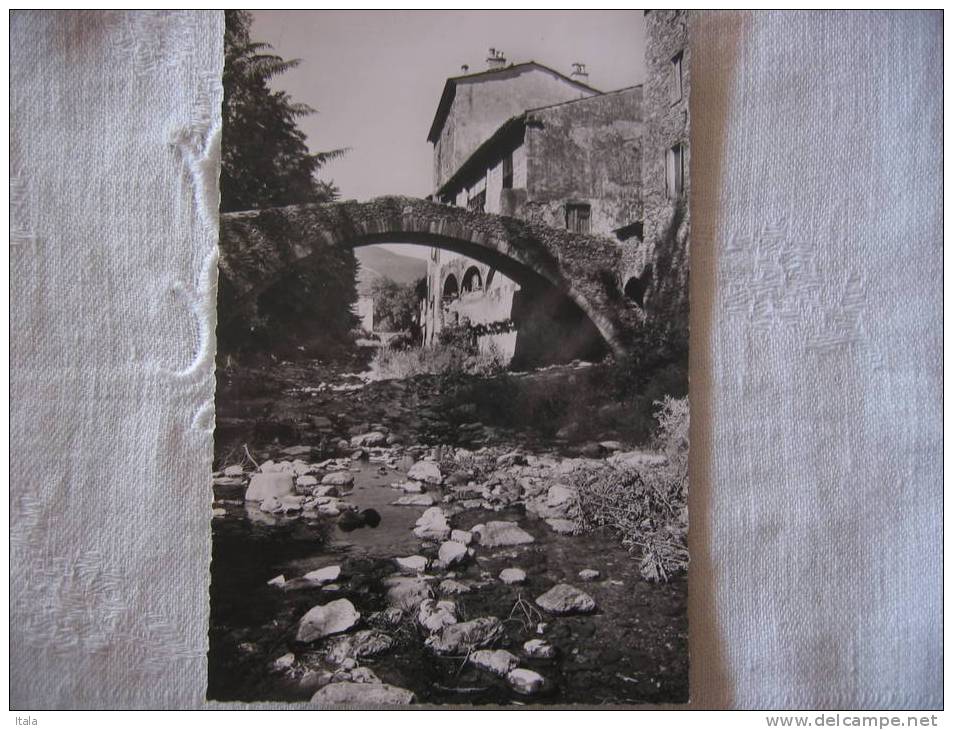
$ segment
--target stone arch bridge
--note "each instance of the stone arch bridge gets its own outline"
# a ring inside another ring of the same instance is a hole
[[[462,254],[494,268],[522,285],[544,285],[556,289],[583,312],[616,356],[627,353],[631,333],[645,319],[641,310],[623,295],[618,279],[621,255],[618,244],[609,238],[575,233],[504,216],[471,211],[408,197],[384,197],[365,202],[347,201],[325,204],[306,204],[221,215],[220,286],[228,287],[232,302],[259,295],[278,280],[289,268],[331,246],[352,248],[381,243],[410,243],[436,247]],[[219,312],[220,319],[227,321],[232,312]]]

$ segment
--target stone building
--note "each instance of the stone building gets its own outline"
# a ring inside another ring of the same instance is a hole
[[[674,287],[687,304],[685,255],[687,251],[688,127],[687,27],[685,11],[647,11],[646,16],[646,83],[606,93],[591,88],[584,64],[577,64],[569,77],[535,62],[507,66],[501,53],[491,49],[487,71],[447,79],[428,138],[434,144],[434,200],[445,204],[509,216],[611,238],[619,245],[621,266],[614,274],[630,303],[647,312],[659,308],[659,289]],[[477,327],[481,349],[494,348],[505,357],[527,360],[583,355],[569,348],[546,348],[545,342],[573,325],[572,311],[538,291],[529,291],[486,265],[457,254],[432,249],[428,265],[428,294],[420,312],[425,344],[434,344],[442,328],[466,322]],[[667,276],[665,288],[658,283],[659,274]]]

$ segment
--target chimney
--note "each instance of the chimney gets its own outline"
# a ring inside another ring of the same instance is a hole
[[[495,70],[503,68],[506,64],[506,59],[503,52],[494,48],[490,48],[486,61],[488,70]]]
[[[470,65],[464,64],[460,66],[461,74],[465,75],[468,74],[469,70],[469,66]]]
[[[588,84],[588,72],[584,63],[576,62],[572,64],[573,70],[570,76],[573,79],[584,84]]]

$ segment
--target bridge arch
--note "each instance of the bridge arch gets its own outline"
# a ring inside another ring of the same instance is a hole
[[[348,201],[339,203],[299,205],[221,215],[220,274],[236,299],[251,298],[273,284],[292,266],[328,248],[351,248],[382,243],[409,243],[436,247],[471,257],[523,285],[552,287],[576,305],[592,323],[611,350],[620,355],[627,351],[627,335],[641,321],[638,309],[619,292],[614,273],[618,268],[620,253],[617,245],[610,239],[557,229],[516,219],[457,208],[413,198],[385,197],[363,203]]]
[[[464,274],[461,289],[462,293],[470,293],[482,291],[483,287],[482,278],[478,267],[474,266],[470,266]]]
[[[451,273],[446,278],[442,287],[442,298],[445,300],[450,300],[458,298],[460,293],[460,289],[455,275]]]

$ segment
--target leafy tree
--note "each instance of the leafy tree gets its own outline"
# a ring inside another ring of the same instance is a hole
[[[382,331],[411,331],[415,327],[418,308],[420,282],[402,285],[387,277],[378,277],[372,282],[370,294],[374,302],[376,328]]]
[[[335,186],[316,177],[323,164],[344,154],[345,150],[311,153],[296,120],[315,111],[306,105],[294,102],[287,93],[270,88],[268,81],[298,65],[298,60],[286,60],[270,52],[270,45],[250,40],[251,15],[244,11],[226,11],[221,188],[221,212],[269,208],[296,204],[332,202],[338,195]],[[226,281],[220,288],[219,350],[224,354],[255,353],[326,356],[340,353],[353,344],[349,331],[358,323],[350,308],[357,299],[356,281],[357,263],[353,251],[329,248],[290,269],[279,281],[251,301],[237,301]],[[277,210],[259,218],[269,237],[288,240],[307,236],[309,232],[295,229]],[[228,237],[222,236],[221,246],[229,245]]]
[[[221,185],[221,211],[228,212],[312,202],[328,202],[338,195],[333,184],[319,180],[316,173],[327,162],[344,155],[345,148],[311,154],[306,143],[306,136],[297,125],[297,120],[316,111],[307,105],[294,102],[286,92],[271,89],[268,83],[271,79],[299,65],[299,59],[286,60],[269,52],[271,45],[250,40],[251,14],[245,11],[226,10],[222,154]]]

